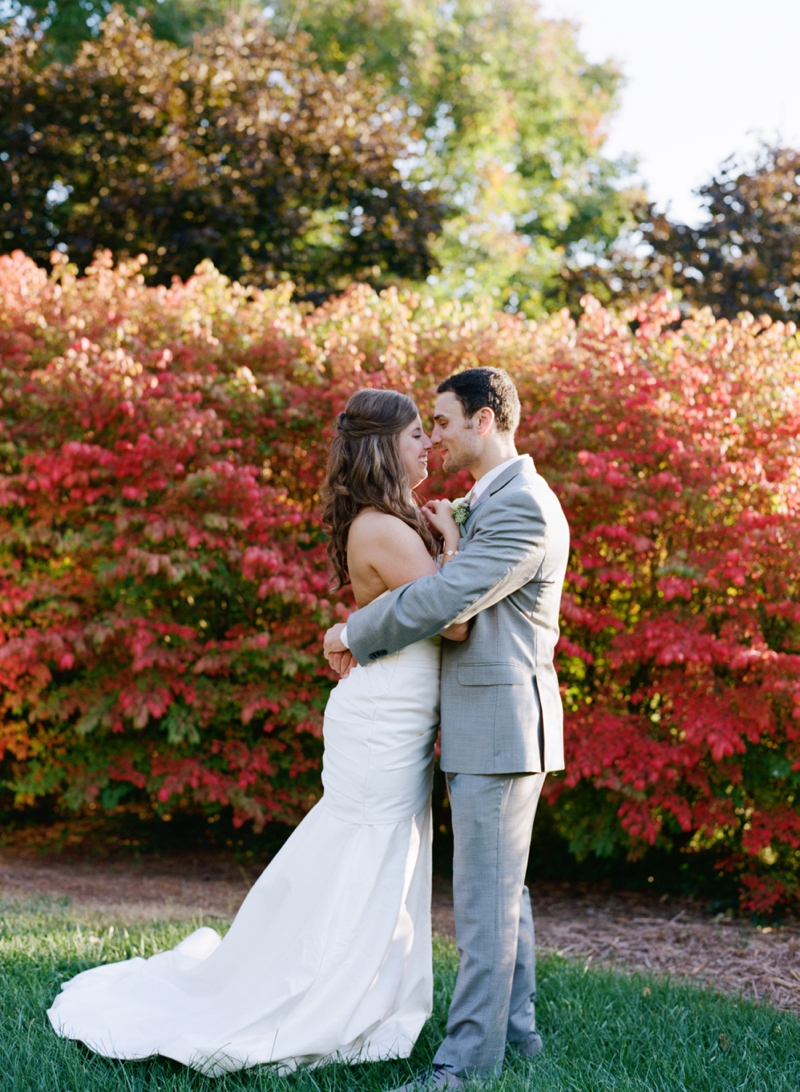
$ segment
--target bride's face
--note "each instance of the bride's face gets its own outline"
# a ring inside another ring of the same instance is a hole
[[[427,464],[428,453],[433,445],[422,427],[421,419],[418,417],[399,434],[398,447],[400,458],[407,473],[409,485],[413,491],[428,475]]]

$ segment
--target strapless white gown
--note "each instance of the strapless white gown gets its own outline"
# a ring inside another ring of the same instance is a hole
[[[224,940],[211,928],[197,929],[172,951],[92,968],[66,983],[47,1014],[57,1034],[80,1041],[102,1055],[128,1060],[161,1054],[213,1075],[268,1062],[287,1070],[332,1060],[362,1061],[408,1056],[432,1007],[430,891],[432,837],[430,803],[433,754],[438,714],[440,658],[439,639],[434,637],[355,670],[334,689],[326,709],[324,731],[323,796],[253,886]]]

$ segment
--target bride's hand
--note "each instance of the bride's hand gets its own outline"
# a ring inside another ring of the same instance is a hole
[[[424,505],[421,510],[430,528],[439,534],[447,541],[458,540],[460,533],[458,525],[452,515],[451,504],[450,500],[431,500]]]

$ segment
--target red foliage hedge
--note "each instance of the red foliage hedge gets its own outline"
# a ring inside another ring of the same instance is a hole
[[[69,808],[233,808],[235,821],[297,820],[317,796],[321,713],[331,681],[320,656],[320,630],[350,603],[329,597],[317,497],[331,419],[353,389],[366,385],[394,386],[413,393],[426,411],[437,379],[460,367],[491,363],[507,368],[519,383],[524,409],[519,439],[562,498],[574,533],[559,659],[566,706],[569,755],[566,777],[550,781],[549,806],[576,853],[674,844],[686,853],[708,849],[741,879],[745,905],[761,910],[797,898],[800,849],[800,599],[796,546],[800,540],[800,354],[793,327],[750,318],[718,323],[706,312],[680,323],[663,296],[618,319],[591,302],[577,327],[565,313],[542,323],[358,286],[314,311],[292,305],[287,291],[244,290],[204,264],[189,283],[148,289],[137,267],[99,262],[80,280],[62,263],[50,278],[20,253],[0,259],[0,336],[2,417],[0,499],[0,734],[5,782],[20,807],[46,796]]]

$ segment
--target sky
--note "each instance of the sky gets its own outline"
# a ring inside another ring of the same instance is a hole
[[[702,206],[691,191],[710,178],[724,158],[754,152],[762,138],[773,142],[780,136],[785,144],[800,148],[800,0],[538,0],[542,14],[550,18],[565,18],[580,24],[579,44],[591,62],[613,59],[626,75],[621,108],[611,124],[606,153],[614,157],[628,152],[639,159],[639,175],[661,210],[669,206],[671,218],[694,224],[703,219]]]

